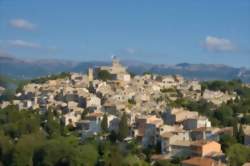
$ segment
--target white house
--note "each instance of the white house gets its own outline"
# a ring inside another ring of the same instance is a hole
[[[197,128],[205,127],[209,128],[211,127],[211,123],[207,117],[203,116],[196,116],[198,117],[189,118],[184,120],[183,123],[184,129],[189,130],[191,130]]]

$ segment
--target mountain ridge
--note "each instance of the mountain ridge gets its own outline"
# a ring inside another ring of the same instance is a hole
[[[121,63],[127,67],[129,72],[137,74],[142,74],[145,72],[149,72],[159,74],[177,74],[182,75],[188,79],[207,80],[215,80],[219,79],[223,80],[240,79],[246,82],[250,82],[250,70],[244,67],[239,68],[235,67],[228,66],[223,64],[203,64],[179,63],[174,65],[164,64],[155,64],[147,63],[135,60],[121,60]],[[50,59],[32,60],[24,60],[13,57],[5,56],[0,56],[0,74],[9,76],[21,79],[26,79],[64,72],[78,72],[85,73],[89,67],[92,67],[106,65],[110,65],[112,62],[102,61],[92,61],[78,62],[67,60]]]

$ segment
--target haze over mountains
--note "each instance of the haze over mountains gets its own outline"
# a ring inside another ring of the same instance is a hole
[[[130,60],[122,60],[121,63],[127,66],[129,71],[136,74],[142,74],[145,72],[149,72],[159,74],[179,74],[189,79],[208,80],[223,80],[240,79],[245,82],[250,82],[250,70],[246,68],[237,68],[224,65],[210,64],[196,64],[182,63],[174,65],[156,64],[151,64],[138,61]],[[9,76],[20,79],[28,79],[36,77],[43,76],[50,74],[53,74],[61,72],[78,72],[85,73],[89,67],[91,67],[110,64],[110,62],[100,61],[76,62],[72,61],[52,59],[44,60],[23,60],[13,57],[5,55],[0,55],[0,74]]]

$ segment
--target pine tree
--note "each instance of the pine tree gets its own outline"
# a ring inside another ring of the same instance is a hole
[[[233,135],[237,140],[238,134],[238,125],[237,121],[233,121]]]
[[[117,135],[115,131],[113,130],[112,130],[109,136],[109,140],[113,143],[115,143],[117,139]]]
[[[101,128],[103,132],[107,132],[108,130],[108,121],[107,116],[105,113],[101,122]]]
[[[119,140],[121,141],[128,136],[129,132],[129,129],[127,121],[127,116],[125,112],[124,112],[121,118],[121,120],[119,124],[119,132],[118,137],[119,135]]]
[[[244,133],[243,128],[241,123],[240,125],[237,137],[237,139],[239,143],[243,143],[244,141]]]

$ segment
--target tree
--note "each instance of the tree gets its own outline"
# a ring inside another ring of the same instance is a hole
[[[121,166],[123,161],[123,157],[117,146],[114,146],[110,147],[110,152],[107,153],[104,160],[105,160],[105,165],[112,166]]]
[[[237,166],[242,165],[250,159],[250,148],[240,144],[235,144],[231,146],[230,146],[227,152],[227,157],[228,155],[229,161],[231,166]]]
[[[243,129],[242,124],[240,124],[239,129],[237,136],[237,139],[239,143],[243,143],[244,141],[244,133]]]
[[[123,165],[132,166],[136,166],[139,165],[137,166],[144,165],[145,166],[150,164],[146,164],[146,162],[142,160],[135,155],[130,154],[128,155],[123,159],[122,164]]]
[[[0,125],[3,129],[4,133],[14,139],[20,137],[21,135],[34,133],[38,131],[39,131],[40,124],[40,120],[39,115],[34,113],[34,112],[28,110],[24,110],[18,111],[18,109],[14,106],[9,106],[4,109],[0,111]]]
[[[109,139],[111,143],[115,143],[117,139],[117,135],[115,131],[113,130],[112,130],[109,136]]]
[[[22,136],[18,141],[14,149],[12,161],[12,165],[17,166],[32,166],[33,164],[33,155],[36,149],[40,147],[43,143],[44,139],[43,141],[44,136],[40,133],[35,133],[37,134],[31,134]]]
[[[219,110],[216,110],[214,115],[216,119],[217,118],[220,121],[222,126],[231,126],[233,122],[235,119],[233,117],[233,111],[231,107],[225,104],[223,104],[217,109]]]
[[[101,127],[103,132],[107,132],[108,130],[108,121],[107,114],[105,113],[101,122]]]
[[[232,126],[233,126],[233,134],[234,138],[237,138],[238,134],[238,124],[235,120]]]
[[[9,161],[11,160],[11,156],[13,148],[13,145],[11,141],[11,138],[7,137],[9,136],[4,136],[3,132],[0,131],[0,163],[2,163],[4,165],[9,165],[10,163]]]
[[[113,78],[112,74],[110,73],[106,70],[101,70],[97,72],[97,77],[101,80],[105,81],[110,80],[114,79]]]
[[[85,166],[90,166],[95,165],[95,164],[97,161],[98,157],[98,153],[97,148],[93,145],[89,143],[90,144],[87,144],[83,145],[78,147],[80,148],[77,148],[77,152],[76,156],[78,159],[78,164],[76,165],[83,165],[84,162],[84,166],[87,165]]]
[[[57,122],[54,118],[53,112],[51,111],[47,111],[46,114],[45,122],[44,127],[45,131],[49,134],[50,137],[55,137],[59,135],[60,135],[61,131],[61,129],[60,122]]]
[[[220,136],[220,141],[219,141],[222,147],[223,152],[226,152],[228,148],[234,144],[238,143],[236,142],[238,141],[234,138],[236,137],[233,137],[227,134],[224,134]]]
[[[121,141],[128,136],[129,132],[128,122],[126,113],[124,112],[121,118],[121,120],[119,124],[119,132],[118,136],[120,141]]]
[[[71,165],[80,166],[90,166],[95,165],[96,161],[97,163],[98,154],[97,150],[95,146],[91,144],[79,145],[77,139],[78,138],[73,137],[69,138],[65,137],[60,137],[58,138],[52,139],[49,141],[37,151],[36,152],[34,156],[34,165],[43,166],[43,165],[50,166],[67,166]]]

